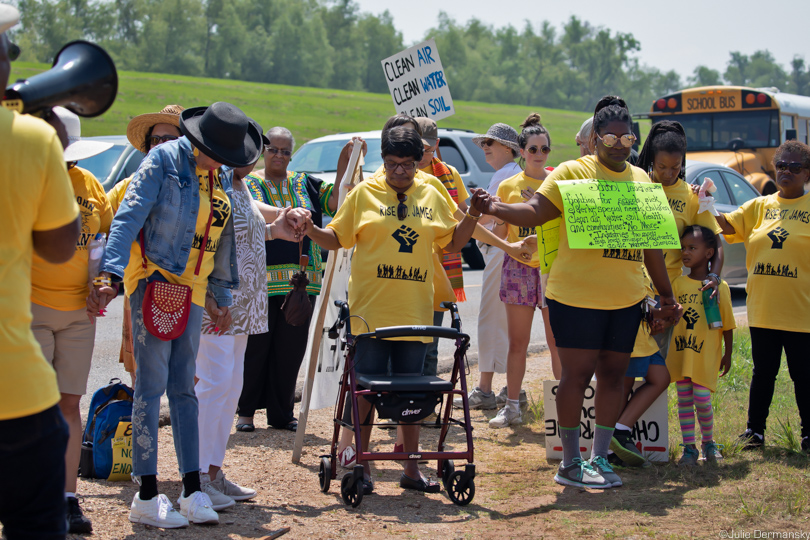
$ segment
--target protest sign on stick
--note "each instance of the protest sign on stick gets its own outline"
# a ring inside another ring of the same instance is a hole
[[[414,117],[428,117],[436,121],[451,116],[455,112],[446,77],[434,39],[430,39],[385,59],[381,63],[397,113],[406,113]]]
[[[347,300],[348,282],[352,249],[341,248],[330,253],[326,267],[320,295],[317,297],[309,329],[309,335],[305,358],[307,362],[307,375],[304,383],[292,458],[292,462],[296,464],[300,462],[310,407],[316,409],[325,407],[335,403],[343,368],[340,344],[330,340],[325,335],[337,316],[337,308],[333,305],[336,299]],[[339,191],[338,209],[342,204],[350,186],[356,185],[363,162],[361,150],[363,143],[356,141],[344,176],[338,187]]]
[[[680,241],[675,220],[661,185],[654,183],[632,182],[619,182],[589,179],[558,182],[564,205],[564,218],[570,249],[680,249]]]

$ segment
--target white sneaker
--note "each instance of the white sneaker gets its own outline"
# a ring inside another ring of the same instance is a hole
[[[470,410],[477,409],[491,410],[497,408],[496,397],[492,391],[488,394],[484,394],[479,387],[475,386],[468,394],[468,402]],[[454,407],[459,408],[463,408],[463,400],[461,396],[459,396],[454,399]]]
[[[188,527],[189,523],[187,519],[177,511],[173,507],[172,503],[164,494],[160,494],[152,499],[144,501],[140,499],[139,493],[136,493],[132,502],[129,520],[134,523],[141,523],[161,528],[167,529]]]
[[[201,491],[208,495],[211,500],[213,510],[218,512],[225,509],[235,506],[235,500],[222,492],[218,488],[210,479],[209,475],[200,473]]]
[[[520,408],[516,412],[505,405],[494,418],[489,421],[489,427],[494,428],[503,428],[512,425],[519,425],[523,423]]]
[[[507,387],[502,387],[501,391],[496,397],[496,403],[498,407],[502,407],[506,405],[508,397],[507,392]],[[526,410],[528,404],[528,400],[526,392],[524,389],[521,389],[519,395],[519,405],[522,410]]]
[[[257,494],[256,490],[250,488],[246,488],[228,480],[220,469],[217,474],[215,479],[210,482],[217,491],[224,494],[235,501],[242,501],[254,498]]]
[[[189,522],[197,524],[219,524],[219,519],[217,513],[213,510],[213,505],[209,496],[205,493],[201,491],[196,491],[186,498],[182,492],[178,501],[180,508],[180,513],[187,518]]]

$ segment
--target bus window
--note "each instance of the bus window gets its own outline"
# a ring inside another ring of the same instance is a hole
[[[729,190],[736,204],[741,205],[749,200],[759,196],[759,193],[739,177],[732,173],[724,172],[722,174],[726,181]]]
[[[771,139],[769,120],[771,116],[776,116],[772,111],[762,111],[746,112],[714,114],[713,131],[713,149],[718,150],[729,149],[729,142],[738,138],[743,141],[742,147],[751,148],[768,147]]]
[[[807,144],[808,142],[808,120],[801,118],[798,121],[798,130],[797,128],[798,136],[798,141]]]
[[[794,129],[794,117],[790,115],[781,115],[782,132],[781,133],[782,136],[780,140],[786,140],[786,130],[790,129]]]

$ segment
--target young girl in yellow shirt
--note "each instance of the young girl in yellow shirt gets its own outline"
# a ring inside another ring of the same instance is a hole
[[[709,312],[703,300],[711,291],[700,292],[710,272],[709,264],[717,248],[718,240],[714,232],[705,227],[695,225],[686,228],[681,238],[683,263],[691,272],[676,278],[672,283],[673,291],[679,304],[683,306],[684,314],[679,323],[675,326],[666,361],[672,380],[677,382],[678,414],[683,439],[684,453],[678,464],[682,466],[692,466],[697,464],[699,454],[696,446],[695,415],[696,410],[702,436],[702,454],[708,464],[723,458],[713,436],[713,412],[710,395],[716,390],[718,371],[722,370],[721,377],[728,372],[731,366],[731,355],[735,323],[728,284],[722,280],[719,285],[716,303],[719,307],[721,327],[710,327]]]

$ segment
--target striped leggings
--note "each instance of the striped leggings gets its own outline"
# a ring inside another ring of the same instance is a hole
[[[713,411],[711,401],[711,391],[707,388],[693,382],[688,378],[676,382],[678,402],[678,414],[684,445],[695,444],[695,419],[694,410],[696,410],[702,433],[702,443],[713,442]]]

